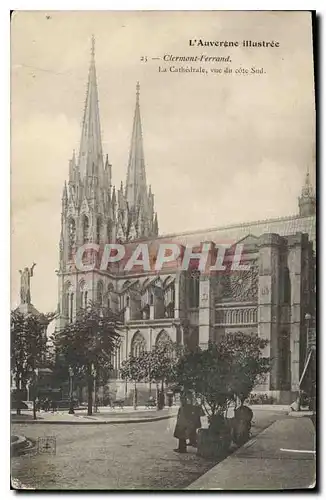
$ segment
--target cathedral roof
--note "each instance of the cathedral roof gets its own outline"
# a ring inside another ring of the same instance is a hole
[[[307,233],[311,241],[315,242],[316,236],[316,220],[315,215],[306,217],[302,217],[298,215],[284,217],[246,222],[230,225],[199,230],[170,234],[162,235],[155,240],[163,241],[167,240],[184,245],[195,245],[207,241],[212,241],[217,244],[220,243],[235,243],[242,239],[248,235],[259,236],[265,233],[275,233],[281,236],[286,236],[294,234],[298,232]]]

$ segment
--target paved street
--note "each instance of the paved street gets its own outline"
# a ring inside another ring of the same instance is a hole
[[[12,458],[12,477],[17,479],[27,486],[39,489],[184,489],[212,467],[215,463],[196,456],[194,449],[190,448],[188,454],[182,456],[172,451],[178,442],[172,437],[176,418],[161,421],[133,424],[88,425],[90,426],[41,424],[13,424],[11,433],[36,439],[43,436],[56,436],[56,455],[31,453],[31,454]],[[284,412],[265,410],[256,410],[254,416],[253,437],[276,420],[289,418]]]

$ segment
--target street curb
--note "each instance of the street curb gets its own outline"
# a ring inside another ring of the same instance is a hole
[[[289,412],[288,413],[289,416],[298,418],[303,417],[309,417],[313,415],[313,411],[293,411],[293,410]]]
[[[278,411],[283,411],[287,412],[290,411],[290,405],[276,405],[278,404],[273,405],[273,404],[260,405],[256,404],[258,405],[248,405],[251,409],[256,410],[264,410],[271,411],[269,410]]]
[[[162,416],[146,418],[115,420],[104,420],[82,421],[61,420],[56,421],[44,420],[23,420],[25,419],[17,420],[12,420],[11,423],[14,424],[16,423],[21,424],[36,424],[59,425],[93,425],[104,424],[108,425],[113,424],[122,424],[150,422],[173,418],[176,417],[176,414],[170,414]]]

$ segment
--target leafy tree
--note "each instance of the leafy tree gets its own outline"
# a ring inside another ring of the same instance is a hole
[[[262,356],[262,349],[269,343],[264,339],[239,332],[235,334],[228,334],[219,344],[209,343],[208,348],[204,350],[198,348],[190,352],[185,353],[179,360],[174,370],[175,390],[185,395],[194,394],[200,398],[209,416],[212,417],[217,414],[223,415],[229,403],[239,398],[243,401],[249,394],[261,375],[269,371],[269,359]]]
[[[18,400],[17,410],[17,414],[20,414],[19,405],[21,398],[21,390],[26,388],[26,384],[35,382],[36,373],[36,369],[40,367],[44,362],[47,351],[47,341],[45,331],[48,325],[55,318],[55,313],[41,314],[24,314],[18,310],[11,311],[11,370],[16,382]]]
[[[202,350],[199,347],[195,350],[188,352],[185,356],[181,357],[176,367],[175,374],[175,391],[181,393],[184,397],[193,394],[200,398],[209,416],[222,412],[226,409],[227,403],[230,396],[228,380],[230,369],[230,359],[221,356],[217,344],[209,344],[208,349]]]
[[[246,334],[242,332],[229,333],[221,342],[219,347],[222,354],[232,358],[231,383],[234,399],[239,398],[242,403],[247,398],[254,387],[270,369],[270,358],[264,357],[262,352],[268,344],[268,340],[254,335]]]
[[[161,383],[161,394],[164,394],[164,385],[174,379],[173,373],[177,360],[182,348],[171,343],[164,344],[160,344],[152,348],[152,351],[144,351],[137,357],[130,355],[128,359],[123,362],[121,367],[120,374],[122,379],[134,381],[135,387],[135,395],[137,382],[146,381],[150,383],[155,383],[157,387],[157,401],[159,407],[159,393],[158,388]]]
[[[122,362],[120,370],[120,375],[123,380],[129,380],[134,382],[134,408],[137,409],[137,382],[140,382],[146,379],[147,374],[148,370],[148,352],[144,352],[140,353],[137,357],[130,354],[128,358]]]
[[[174,380],[174,372],[177,361],[182,351],[182,347],[172,343],[157,344],[148,354],[147,365],[147,379],[151,382],[155,383],[157,388],[157,398],[158,408],[160,408],[164,405],[164,401],[159,401],[159,383],[161,386],[161,396],[163,399],[164,389],[164,384],[168,384],[169,382]]]
[[[120,343],[120,331],[121,327],[119,317],[110,310],[91,304],[88,308],[80,310],[77,315],[75,321],[64,326],[62,330],[57,333],[53,339],[54,344],[58,355],[62,357],[66,366],[71,366],[76,377],[80,379],[85,377],[87,381],[88,393],[88,415],[92,415],[92,408],[94,381],[95,377],[99,381],[107,381],[109,374],[112,369],[111,357]]]

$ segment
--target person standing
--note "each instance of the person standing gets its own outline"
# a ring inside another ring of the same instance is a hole
[[[57,403],[54,398],[51,403],[52,411],[53,413],[57,411]]]
[[[201,426],[201,417],[205,415],[204,414],[202,407],[197,404],[193,404],[195,405],[190,405],[192,406],[191,413],[191,419],[189,433],[189,442],[188,446],[197,447],[197,430],[202,427]]]
[[[44,411],[47,412],[49,411],[50,407],[50,403],[48,398],[46,396],[44,403]]]
[[[181,398],[181,405],[178,411],[177,418],[176,426],[174,432],[174,436],[179,440],[178,447],[173,451],[180,453],[187,453],[187,440],[189,437],[190,410],[189,405],[185,398]]]
[[[189,439],[189,445],[192,446],[197,447],[197,429],[201,427],[201,422],[200,418],[203,414],[202,408],[198,405],[194,405],[191,400],[187,400],[184,396],[181,400],[181,405],[178,412],[177,421],[174,433],[174,437],[176,437],[179,441],[179,447],[173,451],[181,453],[186,453],[187,449],[187,439]]]

